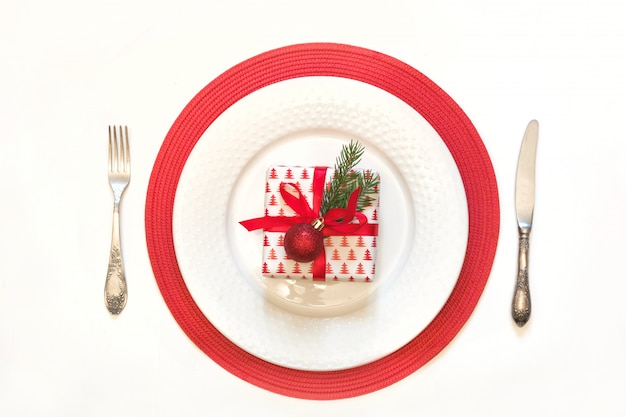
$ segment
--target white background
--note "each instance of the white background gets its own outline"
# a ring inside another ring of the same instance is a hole
[[[624,244],[626,197],[624,154],[626,81],[626,3],[620,0],[430,1],[189,1],[4,0],[0,11],[0,321],[0,414],[4,416],[166,416],[175,415],[334,416],[427,415],[526,416],[625,416],[626,352]],[[218,367],[189,341],[171,317],[156,286],[146,250],[144,223],[145,194],[151,169],[163,138],[185,104],[214,77],[241,61],[269,49],[309,41],[341,42],[366,47],[391,55],[419,69],[452,96],[472,120],[491,155],[499,185],[501,208],[501,236],[491,276],[476,310],[453,342],[424,368],[388,388],[356,399],[316,402],[283,397],[252,386]],[[509,313],[517,260],[517,234],[513,202],[515,168],[523,129],[532,117],[540,121],[535,222],[531,240],[531,289],[534,303],[531,322],[521,330],[513,324]],[[106,177],[106,125],[124,123],[131,127],[133,176],[122,207],[123,244],[131,297],[121,317],[113,320],[103,307],[102,292],[108,257],[112,199]]]

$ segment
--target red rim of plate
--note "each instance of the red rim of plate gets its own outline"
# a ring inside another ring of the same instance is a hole
[[[154,274],[164,300],[178,324],[191,340],[215,362],[234,375],[261,388],[284,395],[298,398],[324,400],[346,398],[362,395],[387,387],[413,373],[439,353],[455,336],[469,318],[481,295],[491,270],[498,240],[500,218],[497,184],[491,161],[482,141],[470,120],[454,100],[426,76],[410,66],[385,54],[355,46],[330,43],[311,43],[287,46],[257,55],[229,69],[207,85],[185,107],[169,131],[156,158],[147,192],[145,219],[147,245]],[[458,167],[466,192],[469,216],[469,234],[466,255],[458,280],[449,298],[432,322],[410,342],[396,351],[369,364],[338,371],[302,371],[279,366],[265,361],[240,348],[220,333],[202,313],[189,292],[179,269],[175,252],[172,227],[173,209],[177,186],[186,161],[198,140],[217,117],[234,103],[251,93],[268,85],[289,79],[307,76],[333,76],[357,80],[378,87],[403,100],[423,116],[434,128],[446,144]]]

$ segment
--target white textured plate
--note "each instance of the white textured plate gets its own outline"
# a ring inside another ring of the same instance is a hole
[[[252,354],[272,363],[296,369],[328,371],[353,367],[373,361],[393,352],[414,338],[438,313],[455,285],[464,259],[468,234],[467,204],[462,181],[452,158],[440,137],[421,116],[398,98],[366,83],[335,77],[307,77],[280,82],[250,94],[225,111],[200,138],[187,161],[178,184],[174,207],[173,230],[175,250],[181,273],[196,303],[209,320],[231,341]],[[371,283],[332,282],[328,283],[264,278],[261,274],[262,231],[247,232],[238,222],[263,215],[265,172],[269,165],[333,165],[342,145],[352,139],[359,140],[367,149],[360,166],[375,169],[381,176],[378,252],[375,281]]]

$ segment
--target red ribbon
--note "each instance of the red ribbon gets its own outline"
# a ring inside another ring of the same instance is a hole
[[[320,217],[324,218],[324,227],[321,231],[323,236],[345,235],[350,236],[360,235],[367,236],[376,236],[378,232],[378,224],[369,223],[365,215],[356,211],[360,189],[358,188],[351,194],[346,208],[334,208],[330,210],[323,216],[320,216],[320,211],[324,189],[327,167],[315,167],[313,181],[313,207],[311,207],[296,184],[281,182],[279,190],[284,202],[295,211],[296,216],[267,216],[241,221],[240,224],[250,231],[258,229],[273,232],[285,232],[292,226],[299,223],[310,223]],[[313,280],[324,280],[326,259],[324,250],[313,262]],[[286,187],[290,187],[292,192],[288,191]]]

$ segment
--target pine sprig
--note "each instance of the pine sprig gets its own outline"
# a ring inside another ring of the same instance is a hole
[[[368,170],[367,171],[358,173],[360,174],[357,179],[358,181],[358,187],[360,187],[359,198],[357,205],[357,211],[362,211],[364,208],[369,207],[374,199],[370,194],[377,192],[377,189],[380,183],[380,179],[378,174]]]
[[[361,211],[370,205],[373,199],[369,194],[375,192],[379,184],[380,180],[378,174],[374,174],[370,171],[356,171],[352,169],[359,163],[365,149],[363,145],[352,140],[348,145],[343,145],[341,151],[336,160],[333,177],[323,195],[321,209],[321,215],[325,215],[331,208],[345,208],[353,191],[360,187],[359,197],[357,205],[357,211]]]

